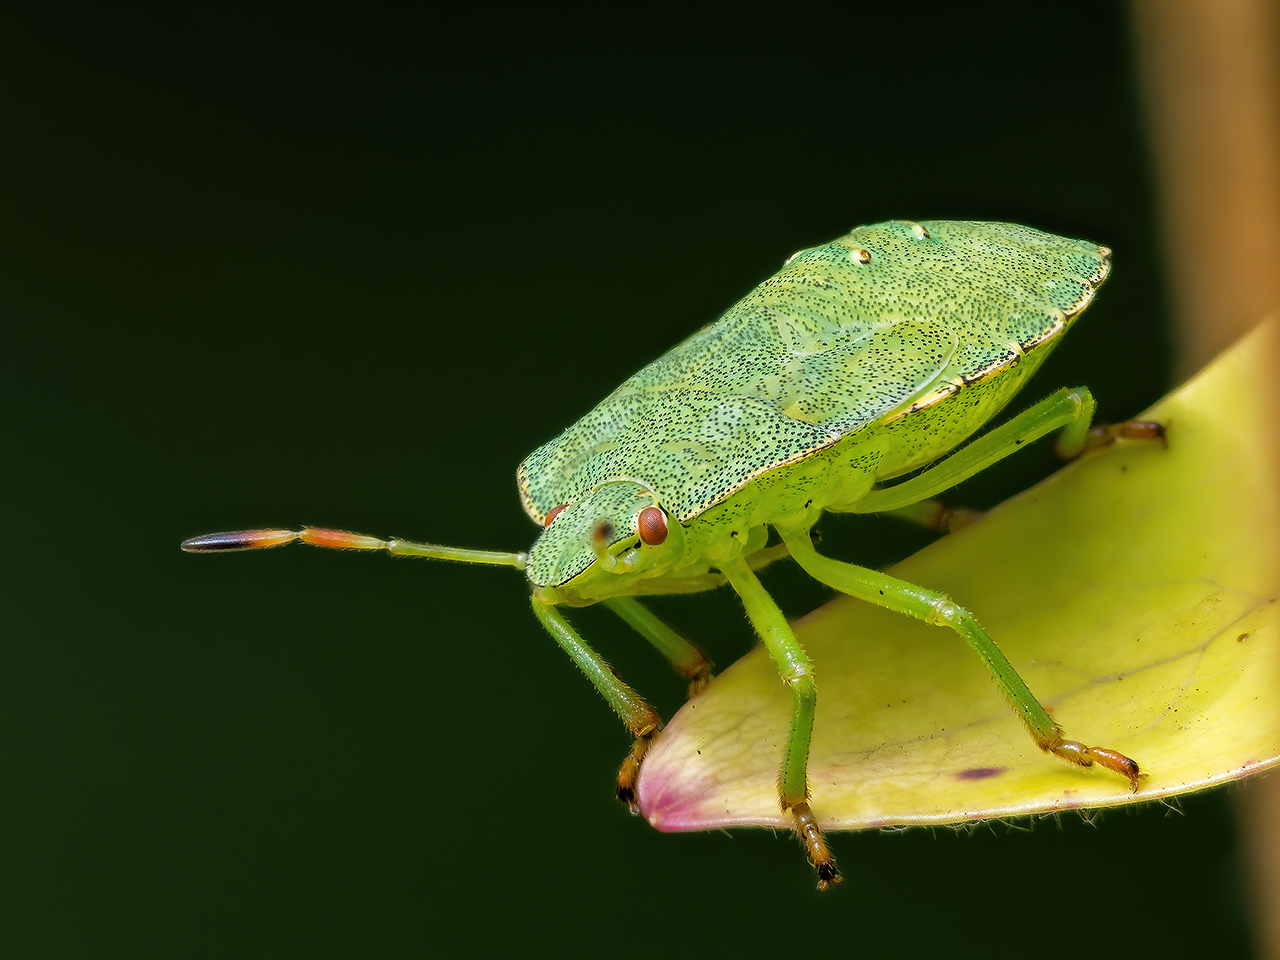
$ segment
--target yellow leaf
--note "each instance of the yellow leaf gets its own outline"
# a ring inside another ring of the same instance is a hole
[[[944,538],[892,569],[900,578],[949,593],[979,619],[1069,736],[1134,757],[1147,775],[1136,795],[1124,779],[1107,771],[1074,767],[1038,751],[972,652],[955,634],[843,597],[794,624],[817,669],[819,704],[809,768],[813,812],[828,829],[954,822],[1151,800],[1241,778],[1280,762],[1280,638],[1277,515],[1268,410],[1277,326],[1261,327],[1182,388],[1141,416],[1167,424],[1169,445],[1128,440],[1085,456],[965,529]],[[641,811],[656,828],[671,831],[739,825],[789,826],[777,808],[777,775],[792,702],[765,650],[758,648],[726,671],[676,715],[645,761],[640,782]]]

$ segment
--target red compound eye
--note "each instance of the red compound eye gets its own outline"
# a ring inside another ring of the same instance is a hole
[[[668,534],[668,529],[665,515],[661,509],[651,505],[641,511],[638,518],[638,532],[642,541],[649,545],[658,545],[664,542]]]
[[[550,525],[561,512],[566,509],[567,504],[561,504],[551,509],[547,514],[543,524],[544,528]]]

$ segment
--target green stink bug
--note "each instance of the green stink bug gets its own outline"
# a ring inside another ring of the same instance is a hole
[[[695,694],[711,677],[707,656],[652,615],[636,595],[691,593],[731,584],[793,695],[792,721],[779,773],[779,798],[817,872],[820,888],[841,879],[810,804],[806,767],[818,696],[812,664],[755,572],[775,559],[788,555],[817,580],[839,591],[956,631],[974,649],[1040,748],[1081,766],[1099,764],[1139,784],[1138,764],[1115,751],[1068,740],[975,619],[948,597],[868,569],[822,557],[809,533],[823,511],[921,513],[919,505],[1037,438],[1061,428],[1059,447],[1068,456],[1118,435],[1160,436],[1159,425],[1138,423],[1091,432],[1094,399],[1085,388],[1063,389],[952,453],[1012,399],[1109,274],[1109,249],[1011,224],[897,221],[858,228],[829,244],[797,253],[728,312],[635,374],[581,420],[531,454],[516,471],[524,508],[543,529],[527,554],[469,550],[313,528],[238,531],[190,538],[182,548],[196,552],[256,549],[298,540],[318,546],[388,551],[393,554],[514,566],[529,577],[534,614],[601,692],[636,738],[618,776],[617,795],[635,809],[637,772],[663,721],[577,634],[560,609],[603,602],[669,658]]]

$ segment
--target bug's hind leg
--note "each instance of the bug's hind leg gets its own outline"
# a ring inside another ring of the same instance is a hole
[[[779,798],[781,809],[791,814],[796,833],[818,877],[818,889],[824,889],[842,879],[818,823],[810,807],[807,774],[807,764],[816,706],[817,692],[811,663],[782,613],[745,561],[739,558],[725,563],[720,567],[742,600],[749,618],[778,667],[781,678],[793,691],[793,709],[791,725],[779,773]]]
[[[1081,766],[1099,765],[1128,779],[1135,792],[1142,775],[1136,762],[1118,751],[1067,740],[1058,724],[1052,719],[990,637],[970,614],[945,595],[875,571],[827,558],[817,553],[805,532],[780,531],[798,564],[814,578],[841,592],[932,624],[949,627],[961,636],[978,655],[1040,749]]]
[[[1086,387],[1062,389],[966,444],[913,477],[871,491],[849,504],[831,506],[833,510],[861,513],[896,512],[933,497],[981,471],[1039,438],[1061,428],[1056,444],[1058,454],[1068,460],[1094,447],[1104,446],[1121,437],[1139,439],[1165,439],[1163,425],[1148,421],[1130,421],[1113,426],[1090,428],[1097,402]]]

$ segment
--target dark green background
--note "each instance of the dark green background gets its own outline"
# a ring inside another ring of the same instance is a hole
[[[1163,807],[990,828],[835,836],[847,884],[820,898],[795,841],[763,831],[666,837],[625,814],[609,793],[627,738],[603,703],[534,621],[518,573],[298,549],[228,558],[181,555],[181,538],[222,528],[313,523],[469,546],[524,550],[535,535],[515,496],[514,466],[648,360],[718,314],[795,250],[886,217],[1008,219],[1113,245],[1116,271],[1097,304],[1039,376],[1032,392],[1087,382],[1112,420],[1136,413],[1171,385],[1152,201],[1123,7],[1105,2],[885,14],[861,4],[759,18],[614,20],[483,11],[467,21],[299,11],[296,15],[53,13],[6,30],[3,220],[9,453],[0,789],[0,949],[8,956],[384,956],[469,947],[615,954],[830,955],[1243,952],[1248,942],[1228,792]],[[604,613],[575,616],[581,631],[669,716],[681,690],[660,660]],[[660,610],[726,665],[752,642],[733,596],[675,599]],[[897,560],[928,538],[878,522],[834,519],[823,525],[829,551],[875,565]],[[1054,468],[1050,452],[1036,449],[969,485],[959,499],[986,506]],[[802,614],[826,594],[790,570],[767,581],[789,614]]]

